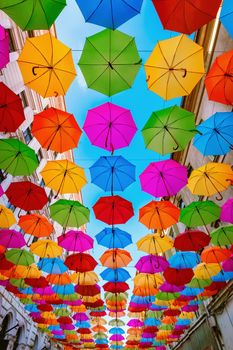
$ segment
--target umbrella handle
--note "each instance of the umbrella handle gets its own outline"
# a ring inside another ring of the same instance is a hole
[[[146,82],[149,82],[150,78],[150,74],[146,79]]]
[[[223,198],[222,194],[219,192],[218,191],[218,196],[216,198],[217,201],[221,201]]]

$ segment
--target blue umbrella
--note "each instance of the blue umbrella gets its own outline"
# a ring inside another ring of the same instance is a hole
[[[98,243],[99,244],[110,249],[113,248],[125,248],[127,245],[132,244],[132,240],[130,234],[118,228],[106,228],[104,229],[96,235],[96,239]]]
[[[198,254],[194,252],[176,252],[174,255],[169,258],[169,261],[170,267],[178,269],[188,268],[192,268],[194,267],[201,261],[200,258],[199,254]]]
[[[48,326],[48,329],[51,330],[61,330],[60,325],[52,325]]]
[[[111,344],[110,349],[117,349],[115,350],[119,349],[119,350],[124,348],[124,346],[120,345],[112,345]]]
[[[106,339],[98,339],[98,337],[95,341],[96,344],[108,344],[108,340]]]
[[[114,327],[110,329],[109,332],[111,334],[123,334],[126,332],[121,328]]]
[[[223,270],[221,271],[216,275],[211,277],[212,281],[215,282],[223,282],[233,279],[233,272],[224,272]]]
[[[91,182],[95,184],[105,191],[123,191],[131,184],[135,181],[135,171],[136,167],[124,158],[121,156],[101,156],[90,168]]]
[[[176,321],[175,325],[186,326],[190,324],[192,322],[188,319],[181,319],[179,318],[177,322]]]
[[[147,304],[152,302],[155,301],[155,296],[149,296],[141,297],[143,296],[132,295],[131,300],[131,302],[138,304],[145,304],[145,303]]]
[[[144,320],[144,325],[149,326],[157,326],[161,324],[161,321],[157,319],[153,318],[148,318]]]
[[[91,327],[89,322],[83,321],[79,321],[75,323],[75,327],[80,328],[90,328]]]
[[[126,22],[140,12],[143,0],[133,0],[127,1],[117,0],[111,1],[113,0],[93,0],[89,1],[85,0],[76,0],[77,3],[84,17],[86,22],[88,22],[102,26],[108,28],[114,29],[118,27],[122,24]]]
[[[101,272],[100,274],[103,279],[108,281],[111,282],[124,282],[130,278],[132,278],[131,277],[128,271],[122,268],[113,269],[109,268],[108,268]]]
[[[187,287],[181,292],[180,293],[181,295],[190,296],[195,296],[202,293],[204,290],[204,288],[193,288]]]
[[[54,293],[65,295],[67,295],[75,293],[74,285],[72,284],[69,284],[65,285],[53,285],[52,290],[53,288]]]
[[[57,258],[42,258],[37,265],[39,269],[50,274],[61,274],[67,271],[68,269],[61,259]]]
[[[39,312],[38,307],[37,309],[37,305],[33,304],[29,305],[26,305],[24,306],[25,310],[32,312]]]
[[[224,0],[220,16],[220,20],[223,25],[226,29],[231,37],[233,38],[233,28],[232,24],[233,20],[233,4],[232,0]]]
[[[198,126],[197,125],[197,130],[202,134],[197,134],[194,138],[194,145],[204,156],[217,155],[224,155],[230,151],[233,147],[233,112],[219,112],[216,113]]]
[[[25,288],[18,288],[18,289],[21,293],[31,295],[29,294],[34,294],[32,287],[29,287]]]

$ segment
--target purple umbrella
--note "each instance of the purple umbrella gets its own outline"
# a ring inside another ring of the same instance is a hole
[[[70,324],[60,324],[61,329],[66,330],[74,330],[75,329],[74,325]]]
[[[33,292],[36,294],[45,295],[53,295],[54,293],[54,292],[51,286],[47,286],[49,287],[39,288],[33,288]]]
[[[79,321],[85,321],[89,320],[89,317],[85,314],[87,313],[75,313],[72,317],[74,320]]]
[[[233,272],[233,254],[229,259],[225,260],[222,264],[222,269],[226,272]]]
[[[155,333],[143,332],[141,336],[144,338],[154,338],[155,337]]]
[[[109,338],[109,339],[113,341],[120,341],[125,339],[124,336],[123,336],[120,334],[115,334],[113,335]]]
[[[136,269],[141,273],[147,273],[152,274],[160,272],[163,272],[168,266],[169,268],[169,264],[165,258],[161,256],[157,256],[150,254],[152,255],[149,255],[141,257],[135,266]]]
[[[52,330],[52,333],[55,335],[63,335],[64,334],[62,330]]]
[[[145,324],[143,322],[138,319],[131,319],[127,324],[128,326],[133,327],[141,327]]]
[[[64,300],[63,303],[67,305],[74,306],[79,306],[83,303],[82,302],[79,298],[78,300],[72,300],[74,301],[70,300]]]
[[[9,56],[9,39],[7,31],[1,26],[0,27],[0,69],[4,68],[9,62],[10,57]]]
[[[143,191],[148,193],[157,198],[167,196],[171,196],[176,194],[186,185],[188,180],[187,177],[187,168],[181,165],[173,160],[163,160],[165,161],[154,162],[150,163],[148,167],[144,170],[140,176],[141,187]]]
[[[125,147],[129,145],[137,130],[135,123],[129,110],[108,102],[101,105],[88,111],[88,112],[83,128],[88,137],[93,145],[94,145],[109,151],[114,152],[114,150]]]
[[[196,312],[198,309],[199,308],[198,305],[187,305],[183,307],[182,306],[182,311],[189,312]]]
[[[220,217],[221,221],[228,222],[233,224],[233,198],[231,198],[227,200],[222,207],[222,209]]]
[[[33,318],[41,317],[41,313],[39,312],[32,312],[28,314],[30,315],[29,316]]]
[[[3,229],[5,230],[0,230],[0,245],[1,245],[7,248],[21,248],[26,245],[26,242],[24,238],[20,232],[13,230]]]
[[[58,244],[62,247],[68,251],[78,252],[82,252],[81,253],[93,248],[94,240],[89,236],[83,232],[82,231],[74,230],[70,230],[65,234],[58,237]]]
[[[178,286],[171,284],[167,282],[164,282],[159,288],[162,292],[166,292],[173,293],[181,292],[185,287],[186,286]]]

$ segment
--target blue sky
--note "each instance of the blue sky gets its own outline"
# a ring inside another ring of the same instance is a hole
[[[66,9],[62,13],[57,22],[57,26],[58,38],[73,50],[73,56],[77,69],[77,78],[70,88],[66,96],[67,110],[74,114],[78,123],[82,127],[88,110],[105,102],[110,101],[123,107],[130,109],[137,125],[138,131],[129,147],[116,151],[113,155],[122,155],[131,162],[136,165],[136,171],[137,181],[123,192],[117,193],[133,203],[135,214],[125,225],[119,225],[120,228],[129,232],[132,236],[134,244],[127,247],[133,257],[133,260],[128,270],[133,278],[135,273],[134,266],[140,256],[145,255],[143,252],[138,252],[136,246],[136,242],[149,232],[143,225],[138,222],[138,209],[153,199],[151,196],[141,191],[140,185],[138,177],[150,162],[161,160],[161,156],[152,151],[145,149],[143,139],[140,131],[153,111],[168,107],[176,103],[178,104],[180,100],[172,100],[167,102],[152,92],[147,89],[144,70],[142,66],[138,75],[132,88],[113,96],[111,99],[102,94],[87,88],[81,72],[77,64],[83,47],[85,42],[85,38],[104,29],[102,27],[91,24],[85,22],[75,0],[68,0]],[[144,0],[141,13],[117,29],[135,37],[137,46],[143,62],[145,63],[151,51],[158,41],[178,34],[163,30],[151,0]],[[85,133],[83,133],[77,149],[75,151],[75,162],[84,168],[89,182],[82,191],[84,204],[90,209],[101,196],[108,195],[96,186],[90,183],[90,177],[88,169],[100,156],[109,155],[108,152],[91,145]],[[87,231],[92,237],[104,228],[105,224],[95,219],[92,212],[90,222],[87,226]],[[93,252],[94,256],[97,260],[105,250],[96,243]],[[96,273],[100,272],[104,269],[97,266]]]

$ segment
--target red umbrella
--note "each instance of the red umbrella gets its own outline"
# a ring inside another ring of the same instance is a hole
[[[219,8],[222,0],[213,0],[209,2],[205,0],[152,0],[158,14],[162,23],[164,28],[170,30],[186,34],[190,34],[209,22],[216,17]]]
[[[96,261],[91,255],[83,253],[78,253],[70,255],[66,258],[66,259],[64,263],[70,270],[74,270],[77,272],[86,272],[94,270],[97,265],[97,263]]]
[[[95,308],[103,306],[104,304],[103,300],[100,299],[94,302],[83,302],[83,304],[87,307]]]
[[[43,305],[38,305],[37,307],[40,311],[44,312],[49,311],[47,312],[53,311],[53,307],[51,305],[45,304],[41,304]]]
[[[91,330],[90,330],[87,328],[78,328],[77,332],[81,334],[91,334]]]
[[[5,254],[3,253],[1,254],[0,255],[0,271],[3,270],[9,270],[13,267],[15,266],[12,262],[8,261],[5,257]]]
[[[5,85],[1,82],[0,85],[0,132],[15,132],[25,119],[22,103],[20,97],[18,96],[11,90]]]
[[[96,311],[91,311],[90,314],[90,316],[95,317],[102,317],[106,316],[106,312],[104,311],[98,311],[94,312]]]
[[[94,296],[98,294],[100,294],[100,287],[96,284],[94,285],[76,285],[75,287],[75,291],[79,294],[83,296]]]
[[[174,268],[168,267],[164,272],[163,274],[166,281],[171,284],[178,285],[176,286],[183,285],[189,283],[194,275],[192,268],[182,269],[179,270]]]
[[[127,222],[134,214],[132,203],[125,199],[117,195],[115,196],[110,196],[102,197],[97,201],[93,207],[94,212],[97,219],[102,221],[110,225],[119,224],[123,224]]]
[[[48,198],[45,191],[42,187],[36,185],[31,182],[27,181],[24,181],[20,182],[15,182],[11,183],[5,193],[7,196],[11,204],[22,209],[26,211],[35,210],[39,210],[43,208],[48,201]]]
[[[176,309],[168,309],[163,312],[164,316],[179,316],[181,312],[180,310]]]
[[[103,285],[103,289],[108,292],[115,293],[122,293],[128,290],[129,289],[129,285],[125,282],[108,282]]]
[[[62,316],[58,318],[57,321],[62,324],[72,324],[73,322],[73,321],[70,317],[64,316]]]
[[[210,237],[203,232],[198,230],[189,230],[179,234],[175,239],[174,243],[174,247],[182,251],[197,251],[203,248],[208,245],[210,241]]]
[[[48,286],[49,285],[45,277],[41,276],[43,277],[35,278],[25,278],[25,283],[30,286],[32,287],[39,288],[43,288]]]

